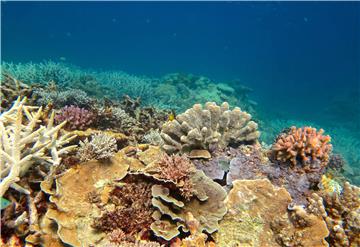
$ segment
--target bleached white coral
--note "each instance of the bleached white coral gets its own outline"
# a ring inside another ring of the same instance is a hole
[[[76,137],[69,134],[59,136],[59,131],[66,124],[64,122],[54,127],[54,111],[51,115],[46,126],[42,124],[40,118],[42,114],[42,108],[25,105],[26,98],[20,99],[20,96],[9,110],[0,115],[0,161],[1,169],[0,198],[7,191],[10,186],[21,191],[25,191],[16,184],[24,174],[28,171],[30,167],[38,162],[45,161],[57,166],[61,161],[60,156],[76,147],[72,146],[63,147]]]
[[[93,135],[91,141],[88,141],[90,140],[86,138],[84,142],[80,142],[80,147],[78,153],[78,155],[81,161],[85,162],[93,159],[100,160],[105,160],[111,158],[115,153],[117,149],[117,146],[116,139],[108,135],[99,133],[101,134],[99,134]]]

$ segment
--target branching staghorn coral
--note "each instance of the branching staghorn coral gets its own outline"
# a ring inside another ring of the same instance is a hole
[[[76,146],[62,147],[76,137],[69,134],[59,136],[59,130],[64,126],[66,121],[54,127],[54,113],[53,111],[46,127],[38,123],[42,113],[42,107],[39,108],[25,105],[27,99],[19,97],[8,111],[3,113],[0,117],[0,132],[1,136],[0,143],[1,148],[0,153],[1,174],[0,193],[1,198],[9,187],[21,190],[16,184],[27,171],[33,165],[38,161],[46,161],[58,166],[61,160],[60,156],[75,148]],[[48,156],[48,151],[52,156]]]
[[[326,166],[328,162],[332,149],[332,145],[330,143],[331,138],[327,135],[323,135],[324,131],[322,128],[318,132],[315,128],[309,127],[297,128],[294,126],[287,132],[283,133],[278,137],[276,142],[273,144],[272,149],[276,160],[283,162],[290,161],[292,165],[296,165],[298,158],[302,163],[304,165],[310,162],[310,163],[314,161],[320,161],[322,167]]]
[[[200,104],[196,104],[190,109],[189,109],[184,113],[177,116],[175,120],[167,122],[163,125],[161,135],[165,143],[162,148],[168,153],[183,152],[188,152],[194,149],[212,149],[215,147],[222,149],[226,147],[230,144],[238,144],[244,142],[256,142],[260,134],[257,130],[257,124],[251,120],[251,115],[236,108],[230,111],[228,103],[224,102],[221,106],[219,106],[212,102],[206,102],[204,109]]]
[[[105,160],[110,158],[114,155],[117,150],[117,142],[115,138],[109,135],[103,134],[99,133],[101,134],[97,134],[93,135],[91,140],[90,142],[88,138],[86,138],[84,142],[80,142],[80,147],[78,151],[78,155],[79,159],[83,162],[88,161],[93,159],[100,160]]]

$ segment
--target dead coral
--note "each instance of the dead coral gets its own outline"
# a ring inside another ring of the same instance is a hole
[[[225,148],[230,144],[234,145],[246,142],[256,142],[260,134],[257,128],[257,124],[253,121],[251,121],[251,115],[236,108],[229,110],[229,105],[225,102],[220,106],[219,106],[212,102],[206,103],[204,108],[199,104],[195,104],[192,108],[177,116],[175,120],[167,122],[163,125],[161,135],[164,140],[165,144],[163,147],[165,151],[169,153],[182,152],[189,152],[193,149],[214,149],[214,147],[221,149]]]
[[[80,141],[80,147],[78,151],[78,156],[79,158],[82,162],[87,161],[94,159],[99,160],[106,160],[110,158],[114,155],[117,150],[117,144],[116,139],[108,135],[104,134],[94,134],[90,142],[88,138],[83,142]]]
[[[281,134],[273,145],[272,150],[276,160],[283,162],[290,161],[294,167],[299,159],[303,165],[307,165],[315,161],[320,161],[322,167],[326,166],[329,160],[330,155],[332,150],[332,146],[330,143],[331,138],[327,135],[323,135],[325,130],[321,129],[318,131],[314,128],[309,127],[297,128],[294,125],[289,131]]]

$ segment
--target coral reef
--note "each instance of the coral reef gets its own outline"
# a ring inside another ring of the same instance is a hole
[[[279,135],[275,143],[273,144],[272,149],[274,153],[275,159],[283,162],[290,161],[294,167],[297,163],[297,159],[301,161],[303,165],[316,161],[320,161],[322,166],[326,166],[329,160],[330,155],[332,150],[332,145],[329,143],[331,139],[328,135],[323,135],[324,131],[321,129],[318,131],[314,128],[309,127],[297,128],[293,125],[288,132],[283,133]]]
[[[91,111],[72,105],[68,106],[66,106],[61,109],[59,113],[56,114],[55,118],[56,122],[61,122],[66,121],[66,123],[65,128],[69,130],[84,130],[90,126],[94,120],[95,116]]]
[[[97,246],[101,247],[122,246],[146,247],[283,246],[360,246],[360,189],[346,182],[348,178],[360,182],[359,169],[358,134],[345,129],[353,123],[338,127],[326,126],[333,140],[318,126],[297,128],[288,126],[311,126],[297,121],[282,120],[272,113],[268,113],[270,120],[258,119],[254,108],[257,104],[247,96],[252,90],[237,82],[223,83],[215,82],[203,76],[176,73],[159,78],[130,75],[124,72],[83,70],[67,64],[48,61],[41,63],[12,64],[2,63],[1,71],[0,155],[1,246]],[[259,141],[258,122],[265,133],[260,140],[269,142],[271,136],[281,132],[271,146]],[[228,103],[242,107],[230,109]]]
[[[256,122],[250,121],[251,115],[236,108],[230,111],[229,106],[226,102],[219,106],[211,102],[206,103],[204,108],[199,104],[195,104],[192,108],[187,110],[185,113],[178,115],[174,121],[169,121],[164,124],[162,128],[161,135],[164,140],[165,144],[163,147],[168,153],[181,152],[189,152],[193,149],[212,149],[217,148],[221,149],[226,147],[230,144],[237,144],[247,142],[255,142],[259,136]]]
[[[91,140],[90,142],[88,138],[83,142],[80,141],[80,147],[77,154],[79,158],[82,162],[88,161],[94,159],[101,161],[101,160],[105,160],[109,159],[114,155],[117,150],[117,148],[116,139],[109,135],[103,134],[99,133],[101,134],[96,134],[92,136]]]
[[[73,149],[76,146],[63,147],[75,137],[68,134],[59,136],[59,130],[65,125],[65,121],[59,125],[54,126],[54,112],[52,113],[47,126],[37,124],[43,109],[25,105],[26,98],[21,99],[20,96],[14,103],[12,107],[7,111],[1,114],[0,119],[1,147],[1,165],[2,169],[1,173],[0,194],[1,198],[10,186],[11,187],[24,192],[16,183],[29,169],[35,162],[35,158],[42,161],[51,163],[54,165],[58,165],[61,159],[60,156]],[[47,152],[50,152],[51,156],[48,156]]]

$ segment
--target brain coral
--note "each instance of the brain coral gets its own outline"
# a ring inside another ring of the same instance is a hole
[[[314,161],[321,161],[322,166],[326,166],[328,162],[332,149],[332,145],[329,143],[331,139],[329,135],[323,135],[324,131],[322,128],[318,132],[315,128],[309,127],[297,128],[293,125],[288,132],[283,133],[279,135],[276,142],[272,145],[272,150],[276,160],[283,162],[290,161],[293,165],[297,165],[297,160],[299,160],[304,164]]]
[[[251,115],[242,111],[237,107],[232,110],[229,110],[229,105],[225,101],[220,107],[213,102],[207,102],[204,108],[199,104],[195,104],[194,106],[183,113],[177,116],[175,120],[167,122],[163,125],[161,135],[165,143],[162,148],[168,153],[181,152],[188,152],[195,149],[211,149],[215,147],[221,149],[226,147],[230,144],[238,144],[244,142],[255,142],[261,133],[257,130],[258,126],[254,121],[251,121]]]

